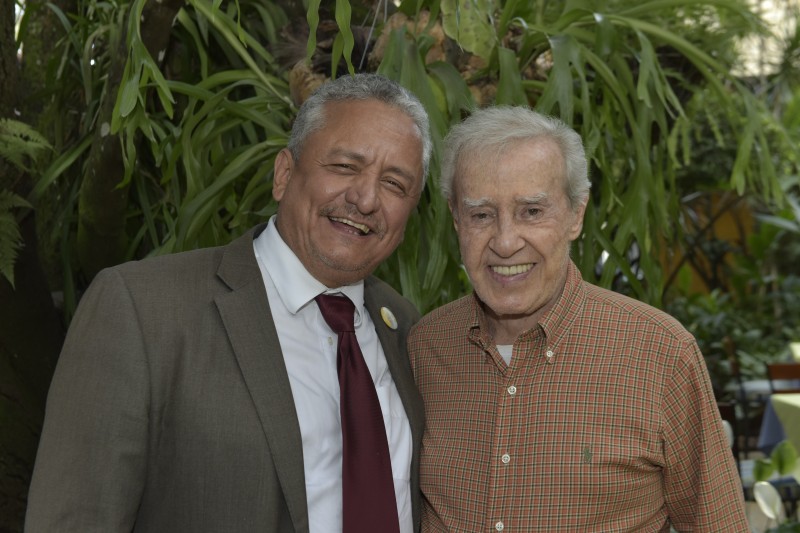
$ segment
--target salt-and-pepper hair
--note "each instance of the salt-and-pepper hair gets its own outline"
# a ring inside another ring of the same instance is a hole
[[[417,127],[422,148],[423,186],[427,177],[432,148],[428,115],[420,101],[410,92],[392,80],[376,74],[361,73],[353,76],[346,75],[321,85],[302,105],[295,120],[287,146],[294,160],[298,161],[305,142],[309,135],[323,127],[326,119],[325,104],[335,101],[362,100],[374,99],[396,108],[411,118]]]
[[[536,112],[525,107],[496,106],[476,110],[465,120],[452,128],[445,139],[440,182],[441,191],[448,201],[452,200],[454,178],[461,158],[465,155],[497,154],[519,141],[540,138],[552,139],[559,147],[564,159],[566,171],[566,192],[573,211],[587,201],[591,184],[588,173],[588,166],[582,141],[580,135],[560,120]]]

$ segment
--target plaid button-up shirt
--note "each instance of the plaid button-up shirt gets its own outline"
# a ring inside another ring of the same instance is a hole
[[[740,482],[731,451],[727,446],[704,360],[693,337],[675,319],[645,304],[583,282],[575,265],[570,263],[567,283],[560,299],[538,324],[515,341],[511,363],[506,365],[486,331],[483,314],[475,296],[464,297],[429,314],[411,331],[408,347],[416,380],[425,402],[427,426],[422,451],[423,531],[475,532],[556,532],[669,531],[670,524],[679,531],[748,532]]]

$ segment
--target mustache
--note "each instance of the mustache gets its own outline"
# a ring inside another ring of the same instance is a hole
[[[347,218],[357,223],[363,224],[369,227],[371,232],[381,236],[386,233],[386,228],[385,224],[378,220],[372,215],[364,215],[359,212],[358,208],[354,205],[346,203],[342,206],[327,206],[320,209],[319,214],[325,217],[330,217]]]

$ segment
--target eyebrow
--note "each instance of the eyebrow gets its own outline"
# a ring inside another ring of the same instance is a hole
[[[363,164],[367,162],[366,156],[360,153],[349,150],[334,148],[329,154],[329,156],[339,156],[347,158]],[[391,166],[386,169],[386,171],[397,174],[405,178],[409,183],[414,184],[417,180],[417,176],[403,168],[395,166]]]
[[[543,192],[533,196],[521,197],[516,197],[516,202],[519,204],[540,204],[547,203],[549,199],[548,194]]]
[[[472,199],[463,199],[463,203],[465,207],[469,208],[482,207],[490,204],[490,200],[488,198]]]
[[[532,196],[516,197],[515,200],[516,203],[522,205],[543,204],[548,202],[549,198],[547,193],[540,193]],[[463,203],[466,208],[470,208],[483,207],[492,204],[492,202],[489,198],[483,197],[485,198],[471,199],[467,198],[463,200]]]

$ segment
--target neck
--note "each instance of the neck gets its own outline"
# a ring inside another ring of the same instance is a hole
[[[519,336],[537,325],[540,313],[536,313],[536,315],[515,317],[513,316],[498,316],[493,314],[490,310],[486,309],[486,320],[489,333],[495,344],[506,345],[514,344]]]
[[[565,271],[563,276],[559,283],[560,287],[550,300],[532,313],[515,315],[511,314],[507,315],[498,314],[481,302],[488,331],[495,343],[496,344],[513,344],[519,336],[537,326],[540,320],[545,313],[554,306],[562,294],[566,283],[567,272]]]

